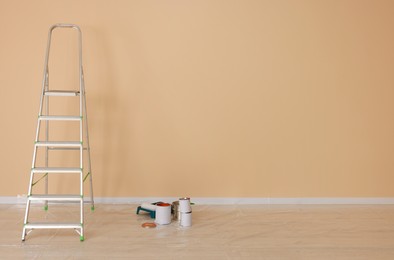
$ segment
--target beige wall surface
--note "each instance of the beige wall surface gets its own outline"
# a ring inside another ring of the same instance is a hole
[[[394,0],[260,0],[234,1],[230,0],[172,1],[93,0],[45,1],[0,0],[0,64],[1,168],[0,197],[27,193],[48,29],[54,23],[74,23],[81,26],[83,33],[84,65],[93,166],[95,195],[100,197],[135,196],[254,197],[394,197]],[[55,31],[50,67],[50,88],[77,87],[75,32]],[[54,190],[65,191],[71,180],[61,182],[59,175],[50,183]],[[72,105],[53,102],[53,108],[72,112]],[[68,155],[55,159],[61,164],[75,156]],[[57,129],[63,139],[69,137],[71,132]]]

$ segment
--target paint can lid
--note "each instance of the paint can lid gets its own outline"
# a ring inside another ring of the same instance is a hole
[[[156,226],[156,224],[152,222],[146,222],[141,225],[143,228],[155,228]]]

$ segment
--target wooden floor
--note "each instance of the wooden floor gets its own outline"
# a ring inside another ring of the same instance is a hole
[[[310,205],[306,206],[284,205],[241,205],[209,206],[199,205],[193,206],[193,226],[189,228],[181,228],[176,223],[151,229],[142,228],[140,224],[151,220],[148,215],[135,215],[136,205],[98,205],[93,213],[86,207],[86,240],[80,243],[78,234],[71,230],[36,230],[28,235],[25,242],[21,242],[21,237],[24,209],[24,205],[0,205],[0,259],[115,259],[119,258],[130,259],[245,259],[351,259],[394,259],[394,205]],[[79,212],[69,205],[65,209],[53,204],[47,213],[39,206],[34,207],[31,215],[38,218],[57,219],[71,216]]]

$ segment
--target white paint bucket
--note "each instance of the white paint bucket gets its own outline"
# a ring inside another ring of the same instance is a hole
[[[167,203],[159,203],[157,204],[156,205],[156,214],[155,223],[162,225],[170,224],[171,222],[171,204]]]
[[[179,210],[181,213],[185,213],[193,211],[191,209],[190,198],[180,198],[179,201]]]
[[[180,220],[181,218],[180,222],[180,226],[185,227],[190,227],[192,224],[192,213],[190,212],[186,213],[181,213]]]

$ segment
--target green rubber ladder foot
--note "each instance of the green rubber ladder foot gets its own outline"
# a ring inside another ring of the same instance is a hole
[[[84,236],[80,236],[80,240],[81,242],[84,241]]]
[[[91,206],[91,211],[94,211],[95,209],[95,207],[93,206]]]
[[[48,211],[48,205],[45,205],[44,208],[45,211]]]

